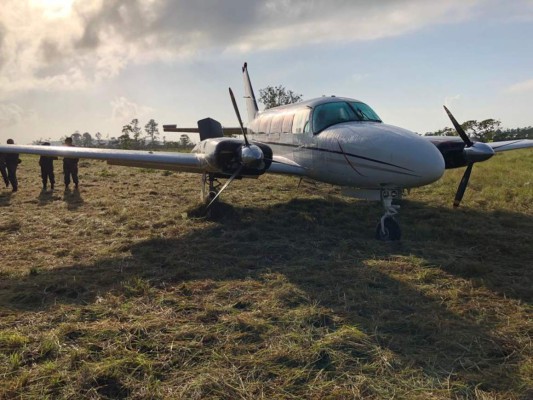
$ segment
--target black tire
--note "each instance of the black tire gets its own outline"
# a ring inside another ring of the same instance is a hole
[[[387,217],[384,221],[384,226],[385,232],[381,232],[381,223],[378,223],[376,230],[376,239],[383,241],[396,241],[401,239],[401,230],[399,225],[397,221],[392,217]]]

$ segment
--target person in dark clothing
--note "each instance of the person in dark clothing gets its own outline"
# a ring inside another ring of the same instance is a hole
[[[58,159],[58,157],[45,156],[41,156],[39,160],[39,164],[41,168],[41,175],[43,186],[43,191],[47,190],[47,183],[49,180],[50,184],[51,190],[54,190],[55,180],[54,172],[53,161]],[[50,146],[50,142],[44,142],[43,145],[46,146]]]
[[[5,154],[0,153],[0,174],[1,174],[6,187],[10,186],[9,185],[9,182],[5,160]]]
[[[18,165],[21,161],[18,153],[9,153],[4,155],[8,175],[8,179],[11,184],[13,193],[18,191],[18,182],[16,172]],[[8,139],[6,144],[14,144],[13,139]]]
[[[76,189],[78,189],[79,180],[78,179],[78,166],[79,158],[71,158],[63,157],[63,168],[64,176],[65,190],[69,190],[69,185],[71,181],[71,177]],[[73,142],[71,137],[67,137],[64,142],[65,146],[74,147]]]

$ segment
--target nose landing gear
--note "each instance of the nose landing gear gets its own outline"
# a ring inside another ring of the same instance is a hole
[[[376,228],[376,239],[383,241],[396,241],[401,239],[401,230],[399,225],[394,216],[398,213],[399,205],[393,205],[392,201],[397,198],[401,197],[401,191],[395,189],[391,190],[387,189],[381,189],[381,199],[385,212]]]

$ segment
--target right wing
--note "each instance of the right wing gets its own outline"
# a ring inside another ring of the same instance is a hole
[[[488,145],[496,152],[500,152],[510,150],[514,150],[518,149],[523,148],[533,147],[533,140],[527,139],[518,139],[516,140],[492,142],[485,143]]]

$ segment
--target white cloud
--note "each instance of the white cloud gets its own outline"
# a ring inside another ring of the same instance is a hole
[[[0,103],[0,127],[6,127],[18,124],[22,121],[24,115],[24,111],[19,105],[12,103]]]
[[[449,108],[452,107],[453,103],[461,99],[461,95],[459,94],[451,96],[446,96],[444,100],[444,104]]]
[[[144,118],[152,113],[153,109],[149,107],[140,105],[123,97],[119,97],[111,102],[111,110],[112,108],[111,118],[113,121],[118,122],[130,121],[135,118],[140,120]]]
[[[533,92],[533,78],[528,80],[516,83],[508,87],[506,91],[510,93],[518,93]]]
[[[93,83],[116,76],[131,63],[148,63],[162,59],[178,59],[189,58],[210,50],[237,52],[285,48],[334,41],[369,40],[403,34],[436,23],[452,22],[469,17],[470,9],[486,0],[450,0],[446,2],[428,2],[424,0],[384,0],[377,2],[338,0],[321,1],[293,0],[271,0],[265,1],[235,0],[220,2],[201,0],[192,2],[181,0],[3,0],[0,18],[0,85],[3,93],[36,89],[43,90],[69,90],[86,88]]]

